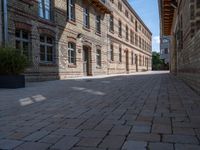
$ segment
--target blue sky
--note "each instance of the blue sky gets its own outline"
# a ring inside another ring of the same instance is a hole
[[[159,19],[158,4],[158,0],[128,0],[129,2],[137,13],[141,18],[150,30],[151,31],[153,35],[152,36],[152,50],[155,51],[159,52],[160,50],[159,44],[160,42],[159,36],[160,34]]]

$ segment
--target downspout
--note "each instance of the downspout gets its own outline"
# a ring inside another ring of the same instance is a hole
[[[3,41],[4,45],[5,46],[6,46],[8,42],[8,15],[7,4],[7,0],[3,0],[3,20],[2,18],[3,24],[3,39],[4,43]]]

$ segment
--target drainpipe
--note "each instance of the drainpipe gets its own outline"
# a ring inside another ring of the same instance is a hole
[[[5,47],[7,45],[8,41],[8,15],[7,4],[7,0],[3,0],[3,16],[2,20],[3,24],[3,40]]]

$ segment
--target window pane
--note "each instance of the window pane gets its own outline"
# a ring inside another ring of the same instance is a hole
[[[27,56],[28,58],[29,54],[29,47],[28,42],[23,42],[23,54]]]
[[[16,49],[21,50],[20,41],[16,40]]]
[[[20,37],[20,30],[16,30],[15,35],[16,37]]]
[[[53,44],[53,39],[51,37],[47,37],[47,43],[52,44]]]
[[[43,18],[44,18],[43,9],[43,7],[42,0],[38,0],[39,10],[39,16]]]
[[[45,46],[41,45],[40,48],[40,59],[41,61],[45,61]]]
[[[28,32],[24,31],[22,31],[22,35],[23,39],[28,39],[29,37],[29,36]]]
[[[44,36],[40,36],[40,42],[45,42],[45,37]]]

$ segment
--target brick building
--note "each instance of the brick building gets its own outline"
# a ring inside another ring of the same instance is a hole
[[[73,0],[3,0],[2,3],[7,2],[7,26],[4,21],[1,29],[7,30],[3,26],[8,28],[8,33],[0,32],[7,35],[7,39],[3,38],[9,45],[20,49],[28,57],[30,64],[26,71],[26,76],[29,81],[34,80],[65,79],[63,78],[82,76],[88,76],[108,74],[131,73],[130,72],[151,70],[151,33],[126,0]],[[1,12],[5,12],[4,6]],[[4,16],[1,20],[5,20]]]
[[[180,77],[194,89],[200,94],[200,43],[200,1],[198,0],[159,0],[161,27],[161,34],[167,36],[171,35],[170,58],[170,71]]]

